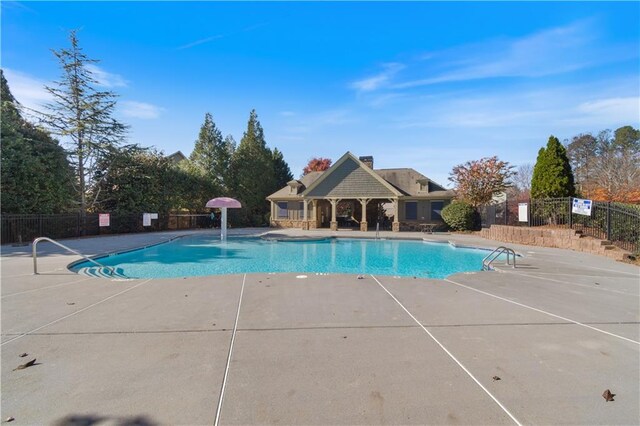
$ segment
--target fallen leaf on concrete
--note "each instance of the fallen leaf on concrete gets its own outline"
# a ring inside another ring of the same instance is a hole
[[[601,285],[597,282],[595,282],[595,285]]]
[[[23,353],[18,356],[20,357],[25,357],[29,355],[27,353]]]
[[[494,381],[498,381],[502,379],[498,376],[494,376],[492,377]]]
[[[34,359],[24,364],[19,365],[18,367],[13,370],[14,371],[24,369],[34,365],[36,360],[37,359]]]
[[[11,422],[15,420],[15,418],[10,416],[11,417],[7,417],[5,421],[7,422]]]
[[[75,305],[75,302],[67,302],[67,305]]]
[[[343,339],[347,339],[347,336],[343,336]]]
[[[602,395],[604,399],[608,402],[610,401],[614,401],[614,398],[615,394],[612,394],[610,390],[608,389],[606,389]]]
[[[363,275],[359,275],[358,274],[357,279],[361,280],[359,279],[364,279],[364,276]]]

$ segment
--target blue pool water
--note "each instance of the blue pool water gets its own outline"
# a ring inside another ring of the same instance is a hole
[[[368,274],[433,278],[443,278],[454,273],[481,270],[482,258],[489,253],[483,250],[453,247],[445,243],[429,243],[421,241],[397,240],[332,239],[318,241],[270,241],[257,238],[232,238],[223,243],[215,236],[196,235],[177,239],[170,242],[135,251],[99,258],[99,262],[106,266],[115,267],[118,273],[130,278],[168,278],[261,272],[329,273]],[[76,272],[91,273],[94,265],[84,262],[71,267]]]

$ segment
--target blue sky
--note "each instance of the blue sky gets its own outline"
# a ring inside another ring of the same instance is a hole
[[[412,167],[445,185],[452,166],[493,154],[513,164],[534,163],[538,150],[552,134],[563,140],[580,133],[640,124],[640,2],[512,3],[413,2],[401,3],[361,2],[350,3],[90,2],[2,2],[2,67],[17,100],[33,108],[47,100],[42,85],[60,77],[51,50],[67,46],[68,29],[77,29],[81,45],[90,57],[102,60],[94,71],[103,86],[120,94],[118,117],[132,127],[128,140],[170,153],[180,150],[189,156],[206,112],[211,112],[219,129],[240,141],[250,110],[256,108],[269,146],[281,149],[295,176],[313,155],[338,159],[347,149],[356,155],[374,155],[376,168]]]

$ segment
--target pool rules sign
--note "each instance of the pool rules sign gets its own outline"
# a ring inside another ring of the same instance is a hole
[[[592,206],[592,200],[573,198],[572,201],[572,213],[589,216],[591,216]]]

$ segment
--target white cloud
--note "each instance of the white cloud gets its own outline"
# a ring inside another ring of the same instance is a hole
[[[133,101],[121,101],[120,104],[122,108],[122,112],[125,116],[134,118],[145,119],[157,119],[164,110],[163,108],[148,103]]]
[[[178,47],[177,50],[182,50],[186,49],[210,42],[211,41],[223,38],[225,36],[223,35],[215,35],[213,36],[208,37],[198,40],[194,41]]]
[[[26,108],[36,110],[42,110],[43,105],[52,101],[52,97],[48,91],[46,91],[44,87],[47,82],[19,71],[5,68],[3,71],[11,92],[16,100]]]
[[[538,77],[568,72],[584,68],[604,60],[617,60],[616,55],[605,56],[596,53],[599,49],[593,42],[595,37],[593,29],[588,26],[589,21],[581,21],[566,26],[547,29],[515,39],[491,40],[479,43],[461,46],[445,51],[438,52],[437,56],[440,60],[439,66],[445,70],[429,70],[434,76],[416,79],[397,84],[395,88],[408,88],[447,82],[503,77]]]
[[[360,92],[370,92],[381,89],[406,89],[449,82],[505,77],[521,77],[534,78],[565,73],[595,66],[639,57],[636,45],[609,44],[605,46],[599,38],[598,24],[593,20],[583,20],[559,27],[549,28],[517,38],[506,38],[487,40],[476,43],[462,45],[439,51],[432,51],[422,55],[415,55],[412,60],[404,64],[393,63],[385,64],[381,72],[351,83],[350,87]],[[398,81],[396,74],[403,69],[404,81]]]
[[[362,92],[366,92],[376,90],[387,85],[393,76],[403,69],[405,65],[398,63],[387,63],[382,65],[383,70],[377,74],[351,83],[350,87]]]
[[[636,122],[640,120],[640,97],[619,97],[615,98],[611,98],[588,101],[578,105],[578,111],[586,114],[593,115],[608,116],[623,121]]]
[[[86,65],[87,70],[93,74],[93,78],[96,80],[99,85],[109,88],[116,87],[124,87],[128,86],[128,82],[121,76],[117,74],[110,73],[99,67],[93,64]]]

